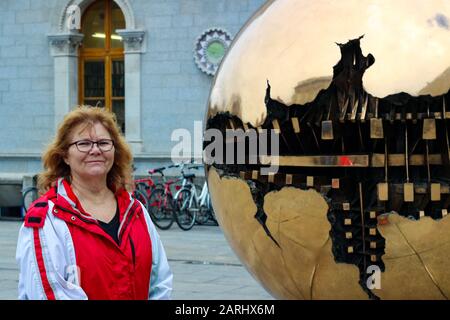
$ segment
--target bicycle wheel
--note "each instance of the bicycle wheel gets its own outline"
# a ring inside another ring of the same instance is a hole
[[[196,209],[196,217],[195,222],[200,225],[206,224],[208,222],[209,218],[209,211],[206,205],[200,205],[200,207],[197,211]],[[197,184],[194,184],[195,189],[198,196],[201,196],[202,194],[203,187]],[[200,202],[200,199],[198,199],[198,202]]]
[[[22,196],[23,202],[23,204],[25,212],[27,212],[30,207],[30,206],[38,197],[38,189],[35,187],[30,187],[26,189],[25,189]]]
[[[147,211],[149,210],[149,204],[148,199],[143,191],[139,190],[140,189],[135,189],[133,193],[134,197],[134,198],[138,200],[143,204]]]
[[[163,230],[169,229],[172,225],[174,221],[174,209],[173,202],[171,197],[166,195],[164,190],[158,188],[153,190],[148,201],[149,205],[148,211],[153,222],[157,227]]]
[[[186,231],[191,229],[194,225],[196,220],[197,204],[194,198],[191,202],[192,195],[190,189],[182,189],[179,193],[176,200],[177,206],[177,212],[175,215],[175,220],[180,228]]]

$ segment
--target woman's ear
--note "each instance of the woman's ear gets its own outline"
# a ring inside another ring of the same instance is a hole
[[[63,161],[68,165],[70,166],[69,163],[67,155],[64,155],[63,157]]]

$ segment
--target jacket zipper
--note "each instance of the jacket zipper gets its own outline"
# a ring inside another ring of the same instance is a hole
[[[121,239],[121,235],[126,226],[124,225],[128,223],[132,214],[129,214],[131,209],[132,209],[134,204],[134,200],[133,198],[129,205],[124,214],[123,219],[123,220],[119,226],[118,233],[118,238]],[[131,213],[134,213],[134,209],[133,212]]]

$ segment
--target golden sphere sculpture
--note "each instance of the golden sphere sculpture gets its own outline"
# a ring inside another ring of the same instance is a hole
[[[450,202],[450,150],[449,146],[450,90],[450,0],[344,0],[276,0],[267,2],[247,23],[235,38],[216,75],[210,93],[204,137],[204,158],[211,197],[218,221],[230,245],[251,274],[277,299],[446,299],[450,297],[450,220],[448,213]]]

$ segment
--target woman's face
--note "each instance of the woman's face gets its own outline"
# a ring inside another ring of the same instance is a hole
[[[92,126],[86,126],[86,124],[80,124],[73,129],[71,135],[70,143],[87,140],[77,147],[77,145],[73,144],[68,149],[67,154],[64,160],[70,167],[72,177],[77,177],[85,179],[101,178],[105,180],[108,173],[112,167],[114,162],[114,156],[115,150],[114,145],[110,151],[103,151],[100,149],[98,144],[93,144],[91,149],[86,152],[80,151],[79,148],[85,151],[85,146],[89,144],[88,140],[96,142],[105,139],[111,140],[111,136],[105,127],[100,123],[96,123]],[[80,145],[84,144],[84,148]]]

